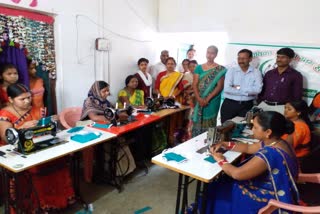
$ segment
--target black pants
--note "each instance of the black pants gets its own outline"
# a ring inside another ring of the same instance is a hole
[[[244,117],[245,117],[246,113],[253,107],[253,101],[237,101],[226,98],[225,98],[221,107],[221,123],[223,123],[227,120],[231,119],[237,116]]]

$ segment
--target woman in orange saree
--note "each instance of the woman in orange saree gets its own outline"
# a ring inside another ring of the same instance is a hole
[[[17,197],[15,190],[16,185],[20,185],[19,194],[23,194],[23,200],[19,202],[19,208],[27,213],[33,213],[38,211],[42,212],[46,212],[63,209],[70,203],[74,202],[74,191],[69,169],[65,163],[65,158],[60,158],[60,159],[34,167],[24,172],[15,180],[10,179],[10,201],[15,201]],[[7,128],[26,129],[38,125],[39,115],[32,114],[31,99],[31,94],[28,88],[22,84],[17,83],[9,86],[7,90],[9,98],[9,105],[0,111],[0,127],[1,145],[6,144],[5,132]],[[15,214],[16,207],[10,206],[10,212]]]

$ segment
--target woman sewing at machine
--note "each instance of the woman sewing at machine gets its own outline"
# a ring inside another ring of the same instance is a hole
[[[111,103],[107,100],[107,98],[110,94],[110,89],[109,84],[104,81],[95,81],[93,85],[91,87],[88,93],[88,97],[85,99],[80,120],[87,120],[89,119],[95,122],[100,122],[111,123],[104,116],[104,110],[109,107],[112,107]]]
[[[125,81],[126,87],[121,90],[120,91],[118,95],[118,100],[119,108],[123,108],[125,107],[124,105],[126,102],[126,105],[132,105],[133,107],[142,108],[144,107],[144,91],[137,89],[138,84],[138,80],[136,76],[132,75],[129,75],[126,79]]]
[[[59,159],[30,169],[25,172],[23,176],[14,181],[12,180],[10,185],[12,187],[10,196],[12,201],[16,199],[16,195],[14,186],[17,182],[24,187],[23,192],[25,196],[21,204],[27,213],[31,213],[39,209],[40,209],[44,212],[58,210],[66,207],[70,203],[74,202],[74,192],[69,170],[64,159]],[[31,101],[31,93],[25,85],[18,83],[8,86],[7,91],[9,99],[9,105],[0,111],[0,125],[1,145],[6,144],[5,132],[7,128],[25,129],[35,127],[38,123],[40,115],[38,114],[31,114],[32,110]],[[11,207],[11,213],[15,212],[13,207]],[[31,192],[30,196],[27,194]]]
[[[294,124],[279,113],[275,112],[267,111],[259,114],[254,118],[253,125],[253,133],[255,138],[261,141],[258,143],[250,144],[230,142],[223,142],[211,148],[212,155],[226,175],[230,176],[231,180],[226,177],[217,182],[215,182],[209,187],[207,213],[258,213],[259,209],[263,207],[272,199],[291,204],[296,204],[299,198],[298,192],[295,183],[298,173],[298,163],[294,152],[291,146],[285,141],[280,138],[284,133],[291,134],[294,130]],[[231,150],[247,154],[253,154],[250,158],[241,163],[240,166],[234,166],[227,161],[223,154],[219,152],[220,147]]]
[[[109,107],[113,107],[107,98],[110,94],[110,88],[109,84],[104,81],[95,81],[91,87],[88,93],[88,97],[85,99],[80,120],[91,120],[100,123],[109,124],[110,122],[104,115],[104,110]],[[92,180],[93,166],[94,152],[94,147],[89,147],[83,151],[84,173],[84,180],[90,184]],[[125,113],[119,113],[120,120],[128,118],[128,115]]]

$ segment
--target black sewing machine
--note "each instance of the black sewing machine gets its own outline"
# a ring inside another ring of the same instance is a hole
[[[33,128],[22,129],[8,128],[5,133],[7,141],[10,144],[17,146],[17,151],[24,154],[29,154],[34,151],[44,149],[65,141],[56,137],[57,128],[57,124],[54,122],[50,122],[46,125],[42,126],[31,127]],[[35,143],[35,139],[38,137],[45,136],[45,135],[49,135],[49,139],[46,139],[42,141],[38,142]]]
[[[155,98],[149,97],[145,99],[145,104],[149,110],[154,111],[160,110],[163,109],[173,108],[177,108],[179,107],[175,105],[175,101],[174,98],[164,98],[163,96],[159,96],[161,97]]]
[[[263,110],[263,109],[260,108],[256,106],[252,107],[246,114],[246,118],[245,116],[246,123],[248,128],[251,129],[253,125],[253,120],[255,116],[264,111]]]
[[[222,124],[222,125],[211,128],[208,129],[207,137],[206,142],[206,146],[203,147],[196,152],[203,154],[201,153],[207,152],[210,148],[212,146],[222,141],[229,141],[231,138],[232,132],[236,126],[237,125],[233,122],[231,121],[227,121]],[[222,153],[226,152],[227,151],[222,148],[221,147],[218,151]]]
[[[113,126],[124,125],[134,121],[136,121],[132,114],[134,110],[134,108],[130,105],[129,104],[126,108],[120,109],[107,108],[104,110],[104,114],[105,118],[109,120]],[[120,114],[122,113],[126,113],[127,116],[125,117],[121,117]],[[119,124],[118,122],[119,120]]]

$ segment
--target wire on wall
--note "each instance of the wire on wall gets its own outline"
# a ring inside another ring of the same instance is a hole
[[[88,55],[80,59],[79,54],[79,18],[82,17],[88,20],[98,27],[110,33],[111,34],[120,38],[136,42],[147,43],[152,42],[152,40],[141,40],[137,39],[124,35],[117,33],[101,25],[86,15],[78,14],[77,13],[75,22],[76,26],[76,53],[78,64],[81,64],[83,59],[93,55]]]

